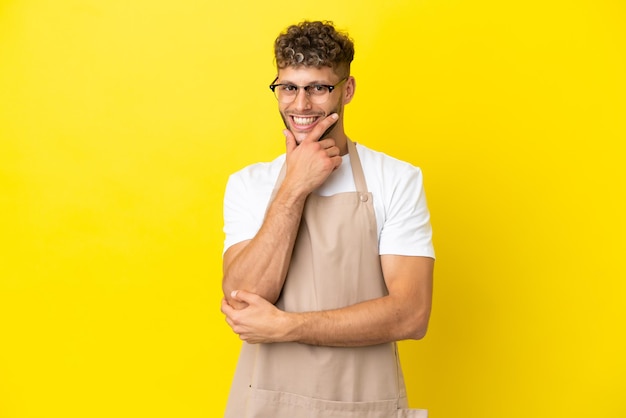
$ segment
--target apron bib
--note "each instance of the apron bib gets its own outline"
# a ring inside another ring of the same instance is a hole
[[[365,347],[323,347],[296,343],[248,344],[244,341],[230,394],[225,416],[231,418],[311,418],[315,417],[360,418],[427,418],[426,410],[407,410],[406,392],[395,342]],[[288,312],[320,311],[340,308],[387,295],[387,290],[383,278],[378,249],[377,227],[371,193],[367,189],[363,172],[355,145],[348,140],[348,150],[357,192],[340,193],[330,196],[309,195],[306,201],[290,265],[281,295],[275,306]],[[272,199],[284,176],[284,165],[275,187]]]

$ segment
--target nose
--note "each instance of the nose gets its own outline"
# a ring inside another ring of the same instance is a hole
[[[304,110],[309,109],[311,108],[311,104],[309,96],[306,91],[305,89],[300,87],[298,90],[295,98],[293,104],[296,110]]]

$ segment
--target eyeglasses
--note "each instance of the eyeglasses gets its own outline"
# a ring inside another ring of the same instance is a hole
[[[327,101],[331,92],[340,84],[347,80],[346,77],[334,85],[314,84],[303,86],[299,86],[292,84],[273,84],[278,80],[278,76],[269,87],[275,95],[278,101],[284,104],[288,104],[294,101],[298,94],[299,89],[303,89],[311,103],[318,104],[322,104]]]

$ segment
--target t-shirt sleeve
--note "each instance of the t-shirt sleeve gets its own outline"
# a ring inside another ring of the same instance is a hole
[[[240,242],[251,239],[255,236],[262,224],[268,199],[263,200],[263,196],[259,195],[259,188],[250,183],[250,179],[245,179],[245,174],[241,172],[230,175],[227,183],[225,192],[223,212],[224,218],[224,229],[225,238],[223,252],[233,245]]]
[[[388,190],[385,190],[386,200],[385,205],[386,209],[385,220],[380,234],[379,253],[412,256],[424,256],[434,258],[434,250],[432,240],[432,231],[429,212],[424,191],[422,174],[420,169],[408,164],[393,180],[392,184],[386,186]]]

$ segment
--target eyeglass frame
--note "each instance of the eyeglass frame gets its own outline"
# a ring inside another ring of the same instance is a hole
[[[278,79],[278,75],[269,86],[270,89],[274,94],[277,100],[281,103],[286,104],[291,103],[296,100],[300,90],[302,88],[309,99],[311,96],[308,89],[318,86],[328,88],[328,95],[325,101],[317,104],[321,104],[325,103],[330,95],[335,89],[338,85],[348,80],[350,77],[346,77],[333,85],[329,85],[317,83],[303,86],[296,85],[292,83],[282,83],[274,84]],[[293,100],[289,102],[281,102],[276,94],[275,88],[281,86],[292,86],[297,88],[296,94],[293,96]]]

